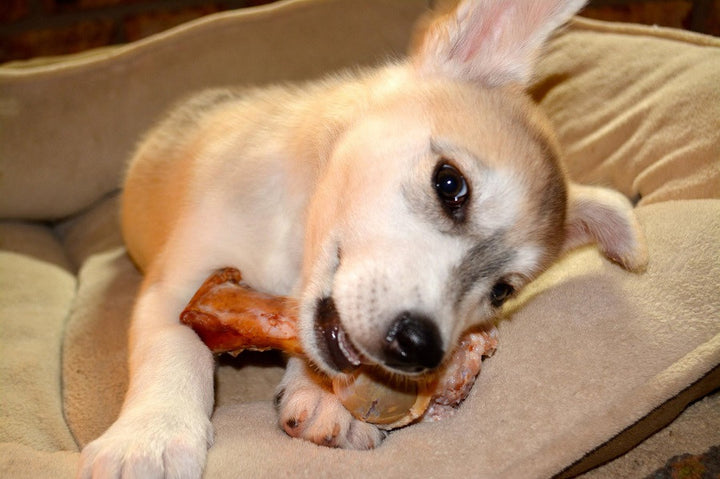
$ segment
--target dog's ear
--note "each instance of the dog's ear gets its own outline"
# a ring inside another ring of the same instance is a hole
[[[410,52],[417,71],[424,75],[440,75],[480,82],[488,86],[498,86],[512,83],[527,84],[530,80],[535,59],[542,46],[553,31],[563,24],[583,6],[586,0],[463,0],[454,8],[443,0],[435,16],[420,24]]]
[[[609,189],[579,185],[570,183],[568,193],[568,202],[563,249],[565,251],[590,243],[596,243],[603,254],[628,270],[638,272],[644,270],[648,261],[648,254],[643,233],[636,218],[631,204],[624,196],[617,192]]]

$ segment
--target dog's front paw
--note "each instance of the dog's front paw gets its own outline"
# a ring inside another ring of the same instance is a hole
[[[320,378],[313,376],[299,359],[293,359],[290,364],[276,395],[276,404],[279,414],[279,423],[289,436],[305,439],[320,445],[352,449],[371,449],[379,445],[385,436],[385,432],[373,425],[354,418],[333,393],[330,386]]]
[[[211,423],[204,415],[182,417],[165,411],[157,413],[135,414],[128,416],[122,416],[99,438],[88,444],[82,451],[78,479],[119,478],[179,478],[196,479],[201,477],[207,454],[207,449],[211,445],[213,435]]]

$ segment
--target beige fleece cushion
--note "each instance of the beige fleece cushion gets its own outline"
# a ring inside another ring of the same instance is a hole
[[[70,313],[76,284],[72,268],[59,243],[48,227],[12,222],[0,222],[0,444],[11,443],[46,451],[75,449],[75,443],[63,418],[61,391],[61,346],[65,322]]]
[[[720,39],[667,29],[605,23],[577,18],[567,30],[550,44],[541,63],[533,93],[553,121],[564,149],[568,170],[572,178],[580,182],[610,186],[645,204],[674,199],[720,198]]]

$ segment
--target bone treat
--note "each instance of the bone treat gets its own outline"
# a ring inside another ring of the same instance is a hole
[[[468,394],[480,369],[482,357],[492,355],[497,345],[495,329],[468,332],[439,373],[432,376],[415,381],[395,375],[391,376],[377,367],[363,366],[351,373],[338,375],[333,380],[333,390],[341,402],[356,418],[384,429],[394,429],[410,423],[424,416],[429,420],[436,420],[451,414]],[[243,283],[241,272],[233,268],[226,268],[213,273],[202,285],[181,314],[180,321],[191,327],[214,353],[236,354],[246,349],[257,350],[278,349],[294,355],[302,355],[303,351],[297,336],[297,303],[294,299],[261,293]]]
[[[181,314],[180,320],[191,327],[214,353],[230,352],[236,354],[246,349],[257,350],[279,349],[292,354],[303,354],[297,336],[297,302],[289,298],[265,294],[252,289],[242,282],[242,276],[239,270],[232,268],[226,268],[213,273],[201,286]]]

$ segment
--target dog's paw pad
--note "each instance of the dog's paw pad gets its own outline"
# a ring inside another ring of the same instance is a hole
[[[290,383],[276,397],[276,402],[279,412],[279,424],[287,434],[293,437],[305,439],[323,446],[356,449],[370,449],[378,446],[384,437],[384,433],[375,426],[358,420],[352,416],[333,393],[311,382],[301,379],[296,384]]]

